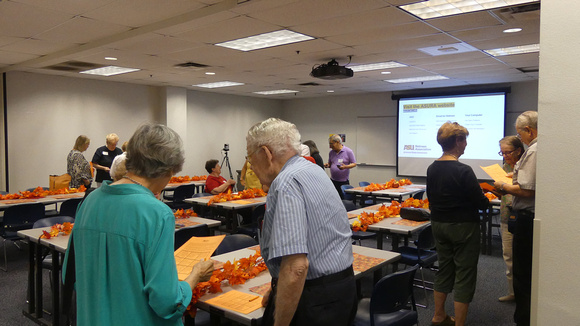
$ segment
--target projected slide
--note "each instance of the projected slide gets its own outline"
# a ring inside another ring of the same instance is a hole
[[[410,98],[403,98],[399,99],[398,114],[398,175],[425,176],[427,167],[443,153],[436,139],[437,131],[442,124],[448,121],[457,122],[468,129],[469,133],[467,140],[468,145],[465,152],[461,157],[461,162],[471,165],[479,178],[488,179],[487,175],[478,166],[501,163],[502,159],[498,154],[499,149],[498,142],[504,135],[505,97],[504,93],[467,95],[448,97]]]

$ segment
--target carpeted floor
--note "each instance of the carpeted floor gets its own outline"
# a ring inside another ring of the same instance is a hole
[[[501,254],[500,240],[496,235],[493,239],[493,256],[481,255],[478,268],[478,283],[474,300],[470,306],[468,318],[468,325],[477,326],[495,326],[514,325],[512,317],[515,306],[513,303],[500,303],[497,298],[506,294],[505,267]],[[26,307],[26,297],[28,262],[28,249],[26,245],[21,246],[23,250],[18,250],[12,243],[8,242],[8,272],[0,271],[0,326],[37,325],[24,317],[22,312]],[[416,288],[415,293],[418,303],[428,302],[428,308],[418,308],[420,325],[425,326],[429,325],[433,314],[433,301],[432,292],[427,291],[427,298],[425,298],[423,290]],[[48,272],[45,272],[44,278],[45,290],[45,308],[50,311],[50,289],[48,281]],[[364,296],[370,296],[372,289],[372,277],[362,279],[362,292]],[[447,304],[447,312],[453,316],[453,307],[452,296],[449,296]],[[364,246],[376,247],[376,239],[362,241]],[[434,271],[424,270],[426,280],[433,280]],[[389,249],[389,240],[385,240],[385,249]],[[0,249],[0,260],[3,264],[4,256]],[[403,265],[399,265],[399,269],[405,268]]]

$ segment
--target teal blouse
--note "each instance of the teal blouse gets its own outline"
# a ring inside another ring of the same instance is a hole
[[[79,208],[73,230],[76,266],[77,325],[182,325],[181,318],[192,297],[192,291],[186,282],[178,280],[173,248],[174,240],[175,218],[167,205],[156,199],[151,191],[139,185],[133,184],[110,185],[110,181],[105,181],[100,188],[92,192]]]

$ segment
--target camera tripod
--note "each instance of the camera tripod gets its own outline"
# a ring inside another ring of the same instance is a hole
[[[224,156],[221,163],[221,167],[227,166],[229,173],[230,179],[233,179],[233,176],[230,164],[228,155],[228,151],[222,151],[224,152]]]

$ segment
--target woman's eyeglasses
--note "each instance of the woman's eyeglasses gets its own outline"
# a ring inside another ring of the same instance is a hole
[[[498,152],[499,156],[503,156],[506,155],[506,156],[511,154],[516,150],[511,150],[513,151],[508,151],[504,152],[500,151]]]

